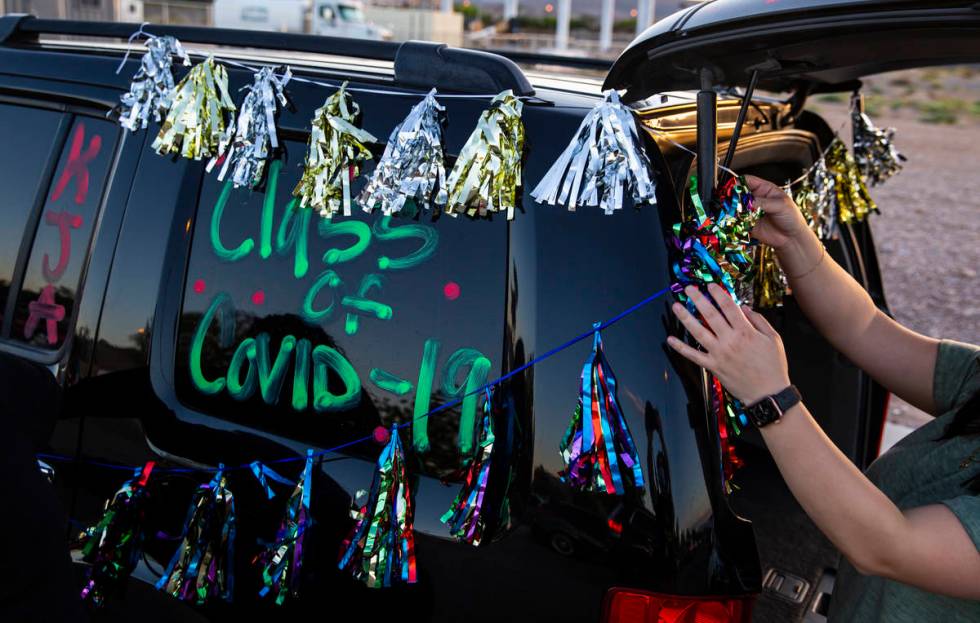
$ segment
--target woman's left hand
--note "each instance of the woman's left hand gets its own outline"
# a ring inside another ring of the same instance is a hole
[[[739,307],[724,289],[715,284],[709,284],[708,290],[717,307],[695,287],[689,287],[684,290],[704,319],[704,325],[677,302],[672,306],[673,312],[704,350],[700,351],[672,336],[668,337],[668,344],[681,355],[713,373],[730,393],[746,405],[750,405],[769,395],[775,394],[790,385],[785,353],[780,336],[762,316],[747,307]]]

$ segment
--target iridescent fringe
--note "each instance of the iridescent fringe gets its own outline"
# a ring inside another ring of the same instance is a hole
[[[521,117],[523,103],[508,89],[494,97],[488,109],[481,114],[476,127],[461,150],[444,188],[439,191],[436,203],[445,206],[445,213],[454,216],[463,213],[471,217],[482,217],[492,213],[505,212],[508,219],[513,219],[518,202],[518,189],[521,185],[524,142],[524,128]]]
[[[360,163],[373,157],[370,149],[364,144],[378,141],[375,137],[359,127],[360,108],[347,91],[346,82],[314,113],[303,174],[292,195],[300,198],[300,205],[318,210],[322,217],[330,218],[338,212],[348,217],[351,213],[351,189],[354,179],[360,174]]]
[[[80,598],[96,607],[103,607],[108,591],[122,592],[129,576],[135,568],[142,553],[144,530],[145,503],[147,495],[146,486],[155,464],[152,460],[135,472],[134,477],[126,482],[106,504],[105,512],[98,523],[82,532],[78,538],[83,560],[91,565],[88,571],[86,583],[81,591]]]
[[[716,377],[709,375],[709,383],[711,398],[711,406],[715,414],[716,418],[722,455],[722,463],[725,487],[727,493],[731,493],[733,488],[732,482],[735,472],[745,464],[737,454],[734,443],[734,436],[740,436],[742,429],[748,422],[743,405],[727,391]]]
[[[578,404],[560,445],[560,451],[565,468],[559,473],[562,480],[578,490],[600,492],[612,495],[624,495],[629,487],[643,488],[644,481],[637,451],[616,393],[616,379],[605,357],[599,331],[596,325],[592,355],[583,367]]]
[[[756,247],[755,256],[755,276],[753,284],[754,305],[758,308],[771,308],[781,306],[787,291],[788,285],[786,276],[779,264],[775,251],[770,245],[761,244]]]
[[[260,563],[263,586],[259,593],[260,598],[270,598],[278,605],[282,605],[287,597],[296,598],[299,593],[304,551],[303,546],[306,533],[313,523],[310,511],[312,480],[314,457],[312,450],[308,450],[303,474],[286,503],[285,515],[277,532],[275,540],[256,556],[255,562]]]
[[[438,191],[446,185],[446,176],[443,134],[446,123],[445,109],[435,98],[436,89],[432,89],[421,102],[415,105],[404,120],[392,131],[385,149],[358,201],[367,213],[379,208],[385,216],[400,213],[406,201],[412,201],[419,208],[432,211]]]
[[[416,583],[416,569],[413,522],[414,512],[403,450],[397,428],[393,426],[388,442],[378,458],[370,494],[366,506],[352,513],[356,524],[342,546],[338,568],[348,570],[354,577],[372,588],[389,587],[396,583]]]
[[[854,159],[843,142],[839,139],[835,139],[831,145],[825,158],[828,171],[833,176],[837,208],[837,215],[839,222],[844,224],[863,221],[870,212],[877,212],[876,204],[872,199]]]
[[[484,404],[483,413],[477,436],[478,445],[469,465],[462,487],[451,506],[441,518],[441,522],[447,525],[452,536],[461,541],[477,546],[482,540],[486,522],[484,506],[490,471],[494,454],[494,440],[492,398],[488,390]]]
[[[212,56],[191,68],[188,74],[176,87],[173,102],[152,147],[160,155],[179,153],[184,157],[198,160],[215,156],[226,133],[226,129],[233,121],[233,115],[236,108],[229,95],[227,72],[223,65],[216,63]]]
[[[855,93],[851,101],[851,109],[853,148],[854,159],[865,180],[873,186],[877,186],[901,171],[906,157],[899,152],[894,144],[895,128],[877,128],[870,118],[863,110],[863,95]]]
[[[574,137],[530,195],[539,202],[552,205],[559,204],[567,205],[568,210],[574,211],[578,205],[599,206],[607,216],[621,209],[628,188],[635,207],[656,204],[656,185],[651,173],[651,167],[642,145],[632,110],[620,103],[618,91],[609,90],[602,101],[586,115]]]
[[[147,51],[142,57],[140,67],[132,78],[129,91],[120,97],[119,123],[122,127],[132,131],[147,128],[151,118],[156,122],[160,122],[172,105],[175,89],[172,67],[174,57],[181,58],[183,65],[190,65],[189,57],[176,38],[169,36],[158,37],[150,35],[145,42]]]
[[[235,505],[233,495],[227,488],[227,483],[223,464],[210,483],[201,485],[195,493],[190,506],[182,535],[182,541],[165,571],[156,584],[156,588],[165,592],[178,599],[200,605],[219,599],[230,602],[233,595],[234,575]]]
[[[827,240],[836,238],[838,234],[838,220],[837,213],[836,184],[835,179],[828,170],[826,160],[821,157],[814,165],[794,198],[796,203],[801,209],[811,229],[820,239]]]

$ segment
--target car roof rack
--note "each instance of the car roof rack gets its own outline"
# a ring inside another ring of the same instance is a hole
[[[397,84],[456,92],[490,93],[510,89],[518,96],[533,96],[535,91],[520,68],[511,60],[495,53],[455,48],[442,44],[416,41],[394,42],[303,34],[173,25],[150,25],[150,29],[154,35],[175,37],[183,42],[223,46],[280,50],[390,61],[394,62],[394,79]],[[140,24],[67,20],[41,19],[25,14],[8,14],[0,18],[0,45],[37,43],[41,34],[127,39],[140,28]]]

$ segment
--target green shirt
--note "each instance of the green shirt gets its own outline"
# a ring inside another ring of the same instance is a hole
[[[958,518],[976,546],[980,549],[980,498],[964,488],[961,484],[980,473],[980,436],[972,435],[940,440],[959,407],[980,389],[980,347],[945,340],[940,343],[934,377],[934,400],[939,417],[911,433],[869,466],[866,474],[901,510],[938,503],[946,505]],[[980,602],[938,595],[892,580],[862,575],[845,559],[841,564],[830,608],[829,621],[838,623],[865,622],[980,622]]]

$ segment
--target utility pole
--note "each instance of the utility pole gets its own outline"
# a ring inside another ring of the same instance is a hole
[[[517,17],[519,9],[519,0],[504,0],[503,18],[505,22]]]
[[[650,25],[654,22],[655,16],[655,0],[637,0],[636,34],[639,35]]]
[[[571,12],[571,0],[558,0],[556,34],[555,45],[557,49],[563,51],[568,49]]]
[[[605,51],[609,50],[612,46],[612,35],[615,10],[615,0],[602,0],[600,18],[599,43],[600,50]]]
[[[443,12],[449,13],[453,12],[454,7],[453,4],[453,0],[440,0],[440,11]]]

